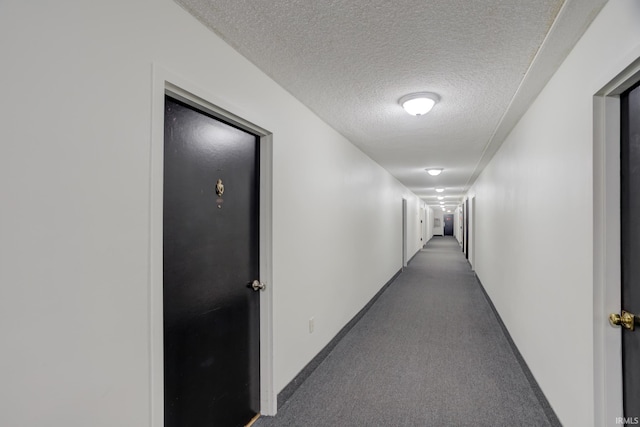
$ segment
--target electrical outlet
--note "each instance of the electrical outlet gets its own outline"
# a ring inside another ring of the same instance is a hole
[[[315,321],[314,317],[311,317],[309,320],[308,327],[309,325],[309,333],[314,333]]]

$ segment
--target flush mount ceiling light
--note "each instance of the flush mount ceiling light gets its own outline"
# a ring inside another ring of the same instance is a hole
[[[439,193],[445,192],[444,191],[445,189],[443,188],[436,188],[435,191]]]
[[[437,198],[438,200],[442,200],[445,198],[442,196],[438,196]]]
[[[426,169],[426,170],[430,175],[435,176],[439,175],[443,170],[442,168],[429,168],[431,169]]]
[[[399,99],[399,103],[405,110],[408,113],[415,116],[423,115],[429,112],[440,99],[440,98],[437,94],[428,92],[424,92],[420,93],[415,93],[406,95]]]

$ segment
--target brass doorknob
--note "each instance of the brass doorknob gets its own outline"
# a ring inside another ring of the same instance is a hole
[[[635,316],[632,314],[622,310],[621,314],[613,313],[609,315],[609,320],[612,326],[621,326],[629,330],[634,330],[635,322]]]

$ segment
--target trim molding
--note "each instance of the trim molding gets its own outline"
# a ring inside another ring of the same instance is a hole
[[[150,427],[164,427],[163,315],[162,268],[162,229],[164,118],[164,96],[168,94],[224,120],[260,137],[260,280],[268,284],[267,290],[260,293],[260,410],[262,415],[274,415],[276,411],[276,393],[274,379],[273,330],[272,215],[273,192],[272,185],[272,173],[273,142],[271,132],[257,125],[251,114],[231,105],[227,100],[217,97],[198,85],[157,63],[151,65],[151,123],[149,197],[149,279],[148,284],[149,306],[149,351]]]
[[[555,412],[549,403],[543,392],[511,337],[510,334],[495,307],[491,299],[487,293],[478,276],[474,273],[477,282],[483,294],[495,316],[516,358],[535,395],[550,423],[554,427],[562,427],[562,426]]]
[[[593,97],[593,310],[594,410],[594,425],[607,425],[616,418],[623,416],[623,390],[622,345],[620,331],[609,327],[608,322],[608,314],[619,311],[621,306],[620,233],[620,95],[640,80],[640,44],[621,58],[617,63],[611,64],[603,75],[603,86]]]
[[[289,382],[277,396],[277,406],[279,410],[292,396],[300,386],[315,370],[324,360],[341,340],[366,313],[376,301],[396,279],[401,274],[402,269],[397,271],[375,295],[371,299],[335,336],[300,372],[294,379]]]

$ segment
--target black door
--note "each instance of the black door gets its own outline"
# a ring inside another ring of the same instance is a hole
[[[445,214],[444,217],[444,236],[448,235],[453,236],[454,227],[453,226],[453,214]]]
[[[622,309],[633,314],[640,314],[640,255],[640,87],[635,87],[621,96],[621,113],[622,119],[621,130],[621,228]],[[625,417],[640,417],[640,330],[640,323],[636,317],[635,322],[635,330],[622,329],[623,361],[623,388]]]
[[[469,237],[469,202],[468,198],[465,202],[464,207],[464,235],[463,239],[464,241],[463,248],[465,255],[465,256],[468,260]]]
[[[171,98],[165,97],[165,110],[163,258],[164,262],[164,377],[165,427],[244,426],[259,410],[259,295],[246,286],[259,274],[258,223],[259,182],[257,137],[224,123]]]
[[[463,204],[461,208],[460,215],[460,234],[462,246],[462,250],[464,253],[466,249],[465,247],[466,241],[465,243],[464,232],[464,227],[466,215],[464,204]]]

